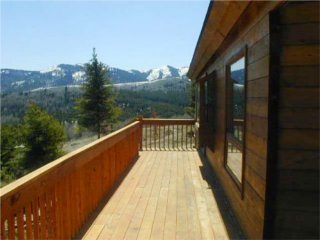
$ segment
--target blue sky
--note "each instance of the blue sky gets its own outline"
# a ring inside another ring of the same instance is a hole
[[[87,62],[91,57],[93,47],[95,47],[100,60],[110,66],[125,69],[135,69],[142,70],[157,67],[168,64],[176,67],[189,66],[209,3],[209,1],[134,1],[127,2],[121,1],[49,1],[45,2],[35,1],[28,2],[24,1],[1,1],[1,68],[10,68],[34,70],[41,70],[57,64],[64,63],[74,64]]]

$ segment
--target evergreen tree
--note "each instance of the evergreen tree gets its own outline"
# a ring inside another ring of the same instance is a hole
[[[33,103],[31,103],[28,107],[27,111],[24,118],[23,133],[24,144],[26,149],[25,161],[27,169],[28,168],[36,167],[42,164],[46,163],[55,159],[62,155],[62,146],[65,141],[65,137],[64,130],[62,126],[54,117],[50,116],[47,112],[43,111],[40,107]]]
[[[19,126],[1,125],[1,157],[0,161],[1,167],[0,174],[1,172],[1,185],[8,183],[23,175],[22,155],[21,140],[21,130]]]
[[[66,105],[69,104],[69,95],[68,88],[69,87],[65,86],[64,93],[64,102]]]
[[[97,133],[99,139],[103,131],[104,131],[114,123],[119,114],[119,109],[115,105],[115,95],[109,79],[108,72],[108,67],[97,59],[97,54],[95,53],[95,49],[93,49],[93,56],[90,62],[85,65],[85,71],[86,81],[82,87],[83,93],[82,97],[78,100],[77,107],[79,111],[79,124]]]

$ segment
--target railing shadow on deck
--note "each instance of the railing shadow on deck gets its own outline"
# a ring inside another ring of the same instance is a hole
[[[130,164],[123,174],[122,175],[116,182],[106,195],[102,198],[100,202],[94,211],[90,213],[90,214],[85,221],[81,228],[72,239],[76,240],[77,239],[82,239],[86,236],[85,235],[92,225],[96,219],[108,202],[113,195],[131,170],[139,158],[139,156],[137,156]]]
[[[208,160],[206,156],[204,156],[199,150],[198,152],[199,156],[203,165],[199,167],[202,177],[208,184],[213,195],[216,200],[217,204],[230,239],[244,239],[246,238],[243,232],[237,219],[234,215],[230,204],[223,188],[218,178],[215,174],[213,169]]]

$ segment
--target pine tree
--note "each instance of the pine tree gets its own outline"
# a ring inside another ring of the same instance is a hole
[[[69,95],[68,88],[69,87],[65,86],[64,93],[64,103],[65,105],[69,104]]]
[[[78,100],[77,104],[77,108],[79,112],[79,121],[80,125],[93,131],[97,133],[99,138],[103,132],[115,122],[119,114],[119,109],[115,105],[115,96],[108,74],[108,67],[103,63],[98,61],[97,56],[94,48],[92,58],[89,63],[85,64],[85,72],[86,80],[82,87],[83,93],[82,97]]]
[[[19,126],[5,125],[1,125],[1,156],[0,160],[1,170],[0,168],[1,181],[0,186],[10,182],[23,175],[23,171],[22,160],[21,155],[22,155],[20,146],[21,142],[21,129]]]
[[[57,158],[62,155],[62,147],[65,140],[65,135],[63,127],[55,118],[51,116],[34,103],[31,103],[28,107],[27,111],[24,118],[23,133],[24,145],[26,149],[26,167],[29,168],[36,167],[43,164],[53,160]]]

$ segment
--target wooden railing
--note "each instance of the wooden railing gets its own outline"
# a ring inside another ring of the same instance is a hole
[[[187,150],[195,148],[195,120],[191,119],[160,119],[150,118],[148,119],[144,118],[140,120],[142,123],[142,141],[141,145],[143,150]]]
[[[101,200],[111,189],[137,157],[141,141],[141,123],[137,121],[113,133],[82,148],[60,158],[25,176],[1,189],[1,239],[69,239],[75,236],[89,215],[97,206]]]

